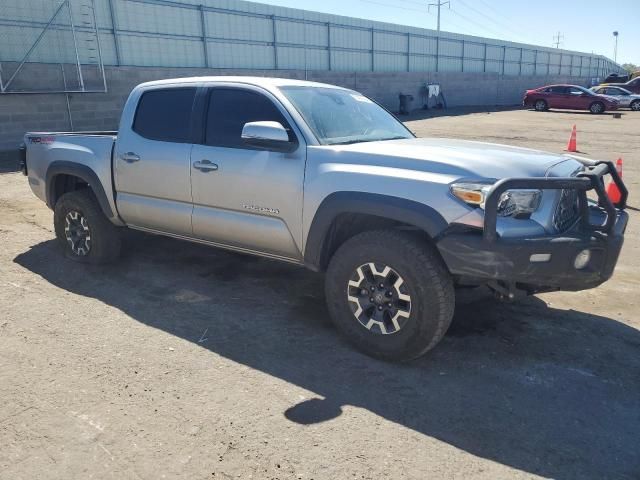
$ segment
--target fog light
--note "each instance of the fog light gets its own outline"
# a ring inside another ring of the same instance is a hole
[[[579,270],[584,269],[588,264],[591,258],[591,251],[589,250],[584,250],[580,252],[579,252],[575,259],[574,263],[574,267]]]

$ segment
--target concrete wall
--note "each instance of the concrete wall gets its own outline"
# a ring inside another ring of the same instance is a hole
[[[587,85],[590,79],[554,76],[524,77],[505,76],[494,73],[447,72],[433,73],[403,72],[355,72],[280,70],[221,70],[182,68],[106,67],[108,93],[44,94],[0,94],[0,160],[12,160],[16,158],[16,149],[26,131],[70,131],[93,130],[116,130],[122,108],[131,89],[139,83],[158,79],[199,75],[240,75],[273,76],[311,80],[338,85],[358,90],[383,104],[392,111],[398,111],[398,93],[412,94],[415,98],[413,108],[421,108],[420,89],[425,82],[440,83],[449,106],[486,106],[519,104],[526,89],[559,82]],[[61,74],[60,65],[30,64],[16,88],[33,88],[32,83],[55,82]],[[67,76],[74,74],[72,67],[67,66]]]

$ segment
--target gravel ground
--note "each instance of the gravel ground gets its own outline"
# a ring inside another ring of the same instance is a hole
[[[574,122],[578,126],[578,148],[592,158],[625,159],[625,179],[631,191],[631,224],[614,280],[591,292],[543,294],[510,304],[497,303],[483,292],[461,294],[453,327],[434,352],[409,365],[384,364],[354,352],[327,322],[321,276],[290,266],[142,234],[128,234],[123,261],[108,267],[83,266],[64,260],[53,241],[52,213],[30,193],[25,177],[11,171],[0,176],[0,478],[9,480],[44,478],[156,479],[160,478],[353,479],[499,478],[640,479],[640,322],[636,294],[640,287],[638,226],[640,114],[626,113],[621,119],[577,113],[514,111],[483,113],[455,109],[430,119],[409,118],[408,125],[421,136],[448,136],[562,151]]]

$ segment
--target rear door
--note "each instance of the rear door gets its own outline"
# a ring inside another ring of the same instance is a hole
[[[567,91],[566,87],[562,86],[553,86],[546,89],[547,97],[546,99],[550,108],[568,108],[565,106],[567,103]]]
[[[206,105],[204,133],[200,143],[194,146],[191,156],[191,171],[194,208],[192,221],[194,237],[237,249],[253,251],[281,258],[301,261],[303,187],[306,156],[306,143],[285,109],[273,95],[257,87],[230,84],[210,87],[205,100]],[[291,140],[298,140],[298,149],[291,153],[283,153],[260,150],[246,146],[240,136],[246,123],[255,121],[277,121],[288,130]]]
[[[191,131],[192,111],[197,90],[196,86],[164,86],[142,91],[135,112],[124,112],[114,154],[115,186],[119,213],[129,226],[188,236],[192,233],[191,224],[192,203],[190,178]]]

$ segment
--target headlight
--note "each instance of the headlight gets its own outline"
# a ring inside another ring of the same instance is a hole
[[[498,203],[497,212],[499,216],[506,217],[521,217],[528,216],[537,210],[540,204],[542,193],[540,190],[522,190],[508,190],[501,195]],[[484,209],[487,197],[493,185],[478,183],[458,183],[451,186],[451,190],[452,194],[469,205],[473,205]]]

